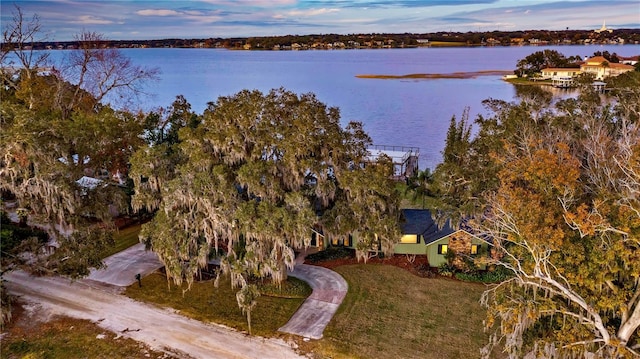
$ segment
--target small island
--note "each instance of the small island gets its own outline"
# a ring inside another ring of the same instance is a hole
[[[364,74],[356,75],[357,78],[376,79],[464,79],[475,78],[481,76],[506,76],[513,73],[513,71],[505,70],[483,70],[485,71],[462,72],[458,72],[442,74],[431,74],[427,73],[423,74],[391,75],[375,74]]]

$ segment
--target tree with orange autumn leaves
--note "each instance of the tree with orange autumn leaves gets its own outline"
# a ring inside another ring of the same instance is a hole
[[[554,358],[630,358],[640,356],[640,278],[640,125],[628,103],[616,103],[617,98],[608,98],[606,103],[601,103],[601,98],[585,87],[578,98],[564,100],[534,109],[531,102],[525,100],[515,103],[487,101],[494,113],[491,117],[476,119],[479,130],[475,138],[469,140],[465,163],[477,171],[477,179],[493,173],[496,181],[466,185],[467,190],[457,202],[475,210],[457,214],[469,219],[477,234],[490,240],[494,255],[484,259],[489,266],[501,266],[510,270],[512,277],[489,288],[481,298],[487,309],[486,329],[491,332],[490,343],[483,350],[483,356],[488,357],[500,348],[511,357]],[[471,169],[454,169],[443,165],[436,170],[435,178],[455,178],[459,184],[474,180]],[[628,88],[622,92],[627,97],[637,88]],[[435,188],[447,188],[436,183]]]

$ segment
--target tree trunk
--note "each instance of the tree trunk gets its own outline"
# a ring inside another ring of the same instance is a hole
[[[627,344],[630,338],[640,326],[640,303],[636,303],[635,308],[633,312],[626,322],[622,323],[618,331],[617,335],[618,339],[622,341],[623,343]]]
[[[251,310],[249,310],[251,309],[247,310],[247,319],[248,323],[249,335],[253,334],[252,333],[251,326]]]

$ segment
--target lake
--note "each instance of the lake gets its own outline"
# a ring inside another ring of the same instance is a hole
[[[423,73],[444,73],[515,69],[517,61],[534,52],[546,49],[556,50],[567,56],[590,56],[597,51],[607,51],[623,56],[640,55],[640,45],[588,45],[584,46],[544,46],[387,49],[290,51],[239,51],[219,49],[126,49],[121,51],[139,65],[161,69],[160,79],[146,90],[154,95],[141,104],[145,109],[170,106],[176,95],[183,94],[197,113],[202,113],[207,103],[220,97],[233,94],[245,89],[256,89],[264,92],[281,87],[299,93],[313,92],[323,103],[340,109],[342,122],[361,121],[375,144],[420,147],[420,169],[433,168],[440,160],[449,123],[452,116],[460,117],[466,107],[470,109],[471,118],[484,111],[481,101],[488,98],[512,100],[515,94],[514,86],[503,81],[498,75],[464,79],[370,79],[356,78],[358,74],[399,75]],[[54,58],[58,56],[65,51],[54,51]]]

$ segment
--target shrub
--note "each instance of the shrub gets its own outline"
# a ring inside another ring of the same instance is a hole
[[[491,283],[496,283],[501,282],[507,279],[513,275],[506,269],[502,267],[498,267],[493,271],[478,271],[466,273],[455,273],[455,278],[464,281],[468,282]]]
[[[316,263],[320,262],[346,258],[354,258],[355,252],[353,249],[344,247],[330,247],[325,250],[317,252],[318,253],[311,254],[306,257],[306,260],[311,263]]]
[[[456,267],[452,264],[448,263],[444,263],[438,267],[438,274],[445,277],[452,277],[456,271]]]
[[[39,229],[27,227],[20,227],[11,222],[2,222],[2,229],[0,233],[1,242],[0,247],[4,253],[12,253],[14,249],[26,240],[35,237],[40,245],[45,244],[49,238],[47,233]]]

